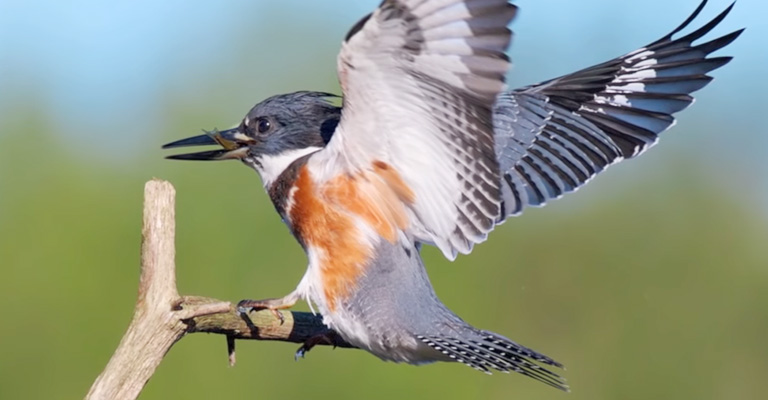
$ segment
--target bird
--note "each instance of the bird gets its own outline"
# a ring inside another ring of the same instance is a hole
[[[449,261],[468,253],[498,225],[532,207],[536,207],[574,191],[612,164],[640,155],[657,142],[659,134],[675,124],[674,115],[694,102],[691,93],[706,86],[712,79],[708,73],[727,64],[732,57],[709,55],[735,41],[743,29],[697,44],[729,14],[734,4],[691,33],[680,35],[707,5],[705,0],[672,32],[649,44],[617,58],[544,82],[509,91],[504,80],[511,63],[506,53],[511,40],[510,24],[519,8],[505,0],[384,0],[377,9],[355,24],[343,40],[336,64],[342,95],[310,91],[276,95],[256,104],[236,127],[175,141],[163,148],[214,145],[219,149],[167,156],[179,160],[238,160],[256,171],[278,214],[306,253],[309,266],[295,289],[282,298],[240,301],[239,311],[270,309],[277,315],[303,298],[336,336],[385,360],[419,365],[441,361],[459,362],[483,372],[517,372],[564,391],[569,389],[565,379],[553,370],[563,364],[499,334],[470,325],[445,306],[435,294],[420,254],[423,245],[435,245]],[[334,339],[322,336],[298,349],[301,356],[319,341]]]

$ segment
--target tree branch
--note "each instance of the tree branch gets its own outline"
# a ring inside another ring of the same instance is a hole
[[[138,297],[132,321],[115,352],[102,373],[98,376],[85,399],[136,399],[144,386],[173,344],[189,333],[201,332],[222,334],[227,336],[230,363],[234,364],[234,339],[274,340],[301,343],[332,332],[322,323],[322,318],[310,313],[285,311],[283,323],[269,311],[250,312],[247,319],[240,316],[231,303],[204,297],[179,295],[176,286],[174,257],[175,219],[175,190],[169,182],[155,179],[148,182],[145,187],[142,252]],[[333,343],[319,342],[314,344],[330,344],[341,347],[353,347],[342,341],[336,339]]]

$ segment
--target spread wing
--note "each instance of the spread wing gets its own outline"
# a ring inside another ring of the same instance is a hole
[[[328,146],[310,158],[309,163],[316,180],[324,181],[344,173],[348,176],[365,176],[365,171],[393,168],[397,178],[388,177],[389,181],[401,183],[404,188],[394,188],[400,192],[407,192],[408,229],[418,241],[435,243],[448,258],[454,258],[457,252],[469,252],[473,244],[484,240],[499,216],[501,200],[501,177],[494,147],[492,109],[496,97],[504,88],[504,77],[510,64],[504,53],[509,44],[511,33],[507,27],[517,9],[503,0],[385,0],[376,11],[359,22],[346,37],[338,61],[338,71],[344,97],[341,120]]]
[[[542,206],[549,200],[575,190],[611,164],[637,156],[657,142],[659,134],[675,122],[673,115],[693,103],[691,93],[707,85],[712,79],[707,73],[728,63],[731,57],[707,57],[713,52],[729,44],[739,36],[740,30],[698,45],[692,43],[709,32],[725,18],[733,5],[698,30],[677,39],[672,38],[693,21],[706,4],[705,0],[683,24],[666,36],[640,49],[618,58],[550,81],[500,94],[494,110],[496,150],[504,180],[501,219],[521,213],[525,206]]]

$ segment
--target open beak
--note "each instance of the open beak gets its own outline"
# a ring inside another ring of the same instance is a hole
[[[236,128],[220,131],[215,129],[212,131],[205,131],[205,134],[180,140],[163,145],[162,148],[165,149],[181,147],[196,146],[220,145],[223,149],[173,155],[165,157],[168,159],[187,160],[218,160],[241,159],[247,156],[249,148],[248,146],[254,144],[255,140],[242,133]]]

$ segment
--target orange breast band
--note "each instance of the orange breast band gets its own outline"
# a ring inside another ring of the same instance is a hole
[[[373,243],[358,223],[363,222],[380,237],[391,242],[396,240],[398,231],[406,228],[408,221],[406,208],[413,200],[413,193],[402,180],[397,172],[386,163],[375,161],[370,170],[354,174],[345,174],[320,184],[315,182],[306,166],[302,167],[297,177],[291,206],[288,214],[293,231],[310,251],[317,251],[324,297],[329,308],[332,312],[338,300],[344,300],[355,287],[355,283],[373,255]]]

